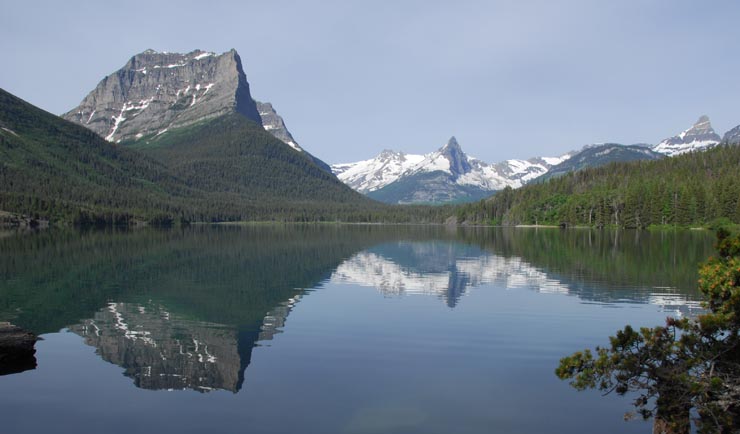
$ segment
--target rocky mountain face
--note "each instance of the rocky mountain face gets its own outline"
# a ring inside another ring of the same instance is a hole
[[[722,143],[726,144],[735,145],[740,145],[740,124],[729,131],[723,136]]]
[[[290,132],[287,128],[283,119],[276,111],[271,103],[267,102],[262,102],[256,101],[256,105],[261,119],[261,122],[265,130],[269,132],[275,137],[300,152],[304,153],[316,163],[320,167],[328,173],[332,173],[330,166],[321,160],[307,152],[297,143]]]
[[[516,188],[544,173],[553,165],[561,162],[568,158],[569,154],[560,157],[525,160],[509,160],[492,165],[466,155],[453,136],[445,145],[436,151],[423,155],[416,155],[388,150],[384,150],[375,158],[358,162],[332,165],[332,169],[338,178],[354,189],[375,199],[390,203],[435,203],[477,200],[507,186]]]
[[[665,139],[653,147],[653,151],[669,156],[679,155],[684,153],[708,148],[717,145],[721,140],[720,136],[715,132],[708,117],[704,115],[700,117],[696,123],[690,128],[675,136]]]
[[[198,50],[185,54],[162,52],[148,50],[132,57],[122,68],[106,77],[83,100],[78,106],[61,117],[87,127],[111,142],[126,142],[159,135],[171,129],[185,126],[228,113],[236,112],[261,125],[261,117],[251,96],[249,86],[239,57],[235,50],[218,55],[214,53]]]
[[[261,122],[265,130],[270,132],[274,136],[290,146],[300,152],[304,151],[295,140],[287,128],[282,117],[278,115],[272,104],[268,102],[263,102],[255,101],[260,116]]]

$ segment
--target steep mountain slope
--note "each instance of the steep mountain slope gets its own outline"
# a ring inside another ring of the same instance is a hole
[[[169,131],[150,141],[138,141],[129,146],[163,163],[186,181],[188,185],[213,193],[237,193],[241,199],[264,206],[276,206],[281,203],[306,204],[314,203],[369,204],[370,200],[355,192],[319,167],[304,152],[298,152],[266,131],[260,126],[236,112],[204,121],[188,127]]]
[[[572,172],[582,170],[586,168],[603,166],[612,162],[621,162],[641,160],[653,160],[663,158],[665,155],[657,153],[642,145],[629,145],[609,144],[588,145],[565,161],[550,168],[548,172],[538,178],[533,182],[540,182]]]
[[[412,155],[386,150],[373,159],[350,163],[333,165],[332,169],[338,178],[353,188],[375,199],[390,203],[431,203],[460,202],[477,200],[507,186],[519,187],[530,180],[546,172],[551,166],[569,158],[569,154],[555,158],[539,158],[528,160],[509,160],[491,165],[465,154],[453,136],[442,148],[425,155]]]
[[[122,68],[106,77],[83,100],[80,105],[62,116],[66,119],[84,125],[110,141],[119,142],[131,141],[158,135],[170,129],[186,126],[199,121],[228,113],[237,112],[260,124],[261,119],[250,93],[249,86],[238,55],[234,49],[220,55],[199,50],[185,54],[161,52],[147,50],[132,57]]]
[[[0,89],[0,210],[36,215],[42,218],[72,219],[82,210],[108,214],[107,218],[127,219],[131,215],[144,219],[157,213],[176,212],[185,208],[197,208],[197,202],[203,198],[202,194],[171,174],[165,166],[135,152],[107,142],[89,130],[66,121],[35,107]]]
[[[673,156],[697,150],[705,149],[717,145],[721,140],[720,136],[715,132],[708,117],[702,115],[693,126],[677,135],[663,140],[653,148],[653,151],[669,156]]]
[[[321,160],[307,152],[297,143],[287,128],[283,119],[273,107],[271,103],[265,103],[256,101],[256,105],[259,112],[264,129],[280,140],[287,144],[296,150],[304,153],[315,163],[326,172],[332,173],[330,166]]]

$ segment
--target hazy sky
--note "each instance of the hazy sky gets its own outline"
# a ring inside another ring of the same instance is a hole
[[[74,107],[104,77],[124,65],[131,56],[148,48],[163,51],[187,52],[197,48],[221,53],[235,47],[241,56],[255,99],[272,102],[299,144],[329,163],[368,159],[386,147],[416,153],[432,152],[454,134],[466,152],[491,163],[505,159],[560,154],[593,142],[655,143],[688,127],[702,114],[708,114],[720,135],[740,123],[740,1],[629,0],[579,1],[282,1],[125,1],[121,2],[5,0],[0,13],[0,87],[57,115]]]

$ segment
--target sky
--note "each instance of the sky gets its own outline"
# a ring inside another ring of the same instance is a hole
[[[562,154],[590,143],[656,143],[689,127],[704,113],[720,135],[740,123],[740,74],[740,1],[622,0],[356,1],[347,0],[297,1],[158,1],[4,0],[0,17],[0,87],[52,113],[60,114],[74,108],[102,78],[122,67],[132,55],[150,48],[160,51],[187,52],[198,49],[221,53],[234,47],[241,56],[254,99],[271,102],[301,146],[330,164],[371,158],[386,148],[422,154],[440,148],[454,134],[465,152],[488,162]]]

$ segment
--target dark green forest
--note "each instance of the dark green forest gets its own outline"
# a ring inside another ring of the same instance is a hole
[[[191,222],[257,221],[428,222],[442,221],[450,213],[449,209],[425,207],[394,207],[378,203],[355,192],[318,167],[314,162],[239,115],[229,115],[175,131],[156,140],[141,141],[140,149],[110,143],[88,130],[35,107],[0,89],[0,220],[12,223],[20,214],[31,221],[46,220],[52,223],[87,225],[116,225],[143,222],[164,225]]]
[[[637,228],[646,228],[658,225],[684,227],[708,225],[718,219],[727,219],[736,223],[740,222],[740,146],[721,145],[703,152],[696,152],[655,161],[620,162],[567,174],[545,182],[529,185],[517,190],[506,188],[488,199],[458,207],[455,214],[459,223],[506,225],[534,224],[546,225]]]

